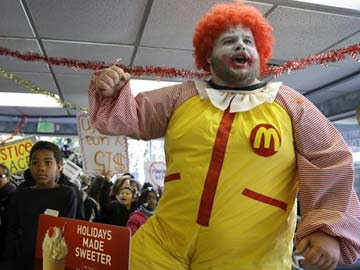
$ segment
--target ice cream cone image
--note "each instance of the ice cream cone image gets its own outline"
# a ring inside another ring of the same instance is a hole
[[[64,270],[65,268],[65,260],[54,260],[45,255],[43,255],[43,270]]]
[[[68,251],[66,243],[61,230],[57,227],[50,227],[47,231],[42,244],[43,258],[43,270],[65,270],[66,257]]]

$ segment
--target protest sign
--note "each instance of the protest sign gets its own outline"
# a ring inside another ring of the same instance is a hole
[[[108,171],[116,173],[129,172],[128,151],[128,147],[127,138],[124,136],[109,136],[100,133],[90,125],[90,120],[88,114],[79,114],[77,118],[78,122],[78,129],[79,139],[81,147],[83,160],[83,171],[88,174],[92,173],[101,174]]]
[[[35,267],[36,270],[70,269],[87,270],[109,270],[111,269],[124,270],[129,270],[129,260],[130,232],[129,228],[104,224],[95,223],[67,218],[56,217],[48,215],[40,215],[39,219],[36,244]]]
[[[155,162],[147,162],[144,164],[145,174],[145,182],[149,182],[156,188],[165,186],[164,185],[164,179],[166,171],[166,165],[164,162],[160,161],[157,162],[153,161]]]
[[[29,164],[29,157],[30,151],[36,140],[34,136],[14,141],[4,144],[4,146],[0,146],[0,163],[6,165],[9,169],[12,174],[23,171],[27,169]]]

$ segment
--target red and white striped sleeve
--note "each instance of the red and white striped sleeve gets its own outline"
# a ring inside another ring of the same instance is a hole
[[[299,199],[301,211],[301,220],[297,233],[297,242],[316,230],[320,230],[339,239],[340,243],[342,259],[344,263],[353,263],[360,254],[360,205],[359,200],[354,190],[354,171],[352,155],[341,135],[332,123],[307,99],[303,95],[288,87],[282,86],[275,101],[281,105],[288,113],[292,119],[294,141],[297,159],[299,188]]]
[[[139,93],[136,97],[132,95],[129,82],[125,84],[121,90],[113,96],[109,97],[103,97],[96,92],[95,87],[96,73],[92,78],[89,88],[89,109],[90,119],[92,126],[104,134],[113,135],[124,135],[136,139],[147,140],[162,137],[165,135],[167,125],[175,109],[187,99],[197,94],[195,87],[193,82],[188,82],[151,91]]]

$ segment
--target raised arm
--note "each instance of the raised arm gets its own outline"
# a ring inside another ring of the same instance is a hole
[[[104,80],[111,80],[110,76],[106,75],[106,70],[110,72],[114,78],[120,78],[129,79],[127,76],[117,69],[115,70],[118,72],[116,76],[112,73],[113,69],[108,68],[95,74],[90,82],[89,95],[90,117],[92,125],[102,133],[112,135],[124,135],[133,138],[147,140],[162,137],[165,135],[167,124],[173,112],[179,104],[191,96],[195,95],[196,91],[191,81],[183,84],[168,87],[148,92],[140,93],[134,98],[131,92],[129,81],[121,81],[116,84],[117,80],[110,83],[105,83]]]
[[[113,205],[110,198],[111,183],[110,180],[105,178],[104,183],[104,184],[100,193],[99,202],[102,212],[109,216],[112,215],[113,211]]]

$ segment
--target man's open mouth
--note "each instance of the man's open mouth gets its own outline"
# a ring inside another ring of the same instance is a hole
[[[247,63],[249,59],[246,54],[239,54],[232,56],[231,60],[236,64],[243,65]]]

